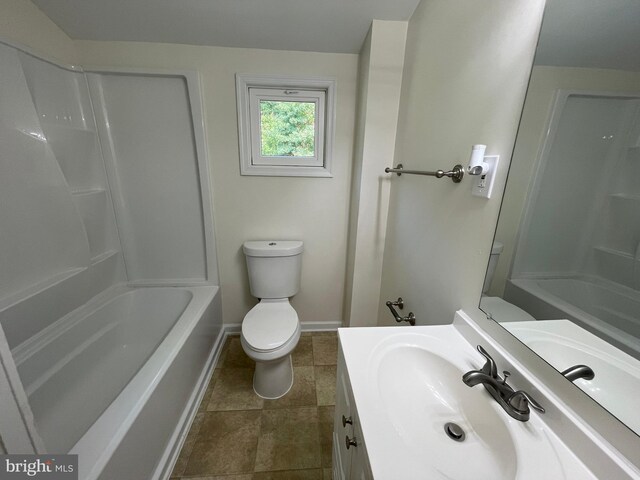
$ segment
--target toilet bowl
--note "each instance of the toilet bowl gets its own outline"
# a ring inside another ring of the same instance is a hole
[[[247,313],[242,324],[241,344],[246,354],[256,362],[253,385],[256,393],[263,398],[272,399],[278,398],[286,394],[290,389],[293,383],[293,372],[291,354],[298,343],[300,336],[300,325],[297,314],[286,298],[273,300],[269,299],[263,299]]]
[[[300,324],[297,313],[289,302],[289,298],[299,291],[303,243],[299,241],[252,241],[243,243],[243,248],[247,261],[251,294],[261,300],[245,316],[242,323],[241,345],[246,354],[256,362],[253,383],[253,388],[257,395],[267,399],[280,398],[288,392],[293,384],[293,371],[291,354],[297,345],[300,337]]]

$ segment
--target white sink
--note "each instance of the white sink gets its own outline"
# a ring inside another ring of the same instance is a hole
[[[640,399],[640,361],[620,350],[568,320],[547,320],[543,321],[511,322],[502,325],[560,372],[576,364],[585,364],[593,369],[595,376],[592,380],[578,379],[574,383],[638,434],[640,434],[640,417],[636,402],[628,399]]]
[[[462,383],[462,375],[468,370],[481,368],[485,359],[451,326],[430,326],[432,327],[349,329],[340,330],[340,338],[373,473],[376,479],[484,479],[594,478],[540,420],[533,411],[529,422],[519,422],[508,415],[481,385],[471,388]],[[457,424],[465,433],[465,439],[459,442],[449,437],[444,428],[449,421]]]
[[[379,349],[371,366],[377,374],[376,382],[380,399],[388,421],[407,451],[428,460],[430,469],[452,478],[463,478],[472,476],[473,472],[482,471],[489,478],[514,478],[517,470],[516,453],[513,439],[506,425],[507,417],[493,407],[483,392],[483,387],[469,388],[461,380],[464,372],[441,356],[421,346],[402,343]],[[461,442],[454,441],[446,434],[444,426],[449,422],[457,424],[465,433],[465,439]],[[475,458],[473,462],[461,462],[460,458]],[[432,343],[433,339],[424,339],[428,343]]]

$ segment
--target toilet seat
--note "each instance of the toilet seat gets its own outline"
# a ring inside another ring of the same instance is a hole
[[[534,317],[519,307],[506,301],[499,297],[483,296],[480,302],[480,308],[490,313],[493,319],[500,323],[507,322],[532,321],[537,321]]]
[[[272,300],[264,299],[249,311],[242,322],[242,336],[247,346],[257,352],[271,352],[280,348],[295,336],[300,327],[297,313],[287,299]]]

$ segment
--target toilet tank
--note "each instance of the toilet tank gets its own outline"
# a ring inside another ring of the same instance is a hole
[[[294,296],[299,290],[300,285],[303,241],[248,241],[243,244],[243,251],[246,257],[251,294],[255,297],[262,299],[285,298]]]
[[[500,256],[503,250],[504,246],[501,242],[495,241],[492,246],[489,262],[483,286],[482,293],[485,294],[487,293],[491,285]]]

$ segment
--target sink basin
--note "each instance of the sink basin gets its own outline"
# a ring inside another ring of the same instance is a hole
[[[481,385],[470,388],[461,381],[464,372],[482,367],[484,359],[452,325],[427,327],[395,328],[340,329],[340,340],[371,468],[376,479],[454,479],[459,480],[483,478],[518,480],[548,478],[556,480],[594,478],[534,412],[528,422],[520,422],[510,417]],[[456,424],[465,434],[463,441],[457,441],[444,430],[448,422]]]
[[[640,435],[640,419],[636,403],[628,400],[640,398],[640,361],[620,350],[568,320],[535,321],[504,323],[502,325],[560,372],[576,364],[586,364],[594,370],[595,376],[593,380],[578,379],[573,383]]]
[[[461,380],[464,371],[442,357],[421,346],[401,343],[382,350],[372,365],[380,399],[390,424],[407,451],[413,453],[418,458],[428,458],[429,468],[445,477],[458,479],[473,477],[473,473],[481,471],[488,478],[515,478],[517,469],[516,451],[512,437],[505,423],[507,419],[506,414],[496,410],[487,399],[483,387],[469,388]],[[453,422],[465,432],[465,440],[458,442],[449,437],[444,428],[448,422]],[[472,458],[473,462],[459,461]]]

